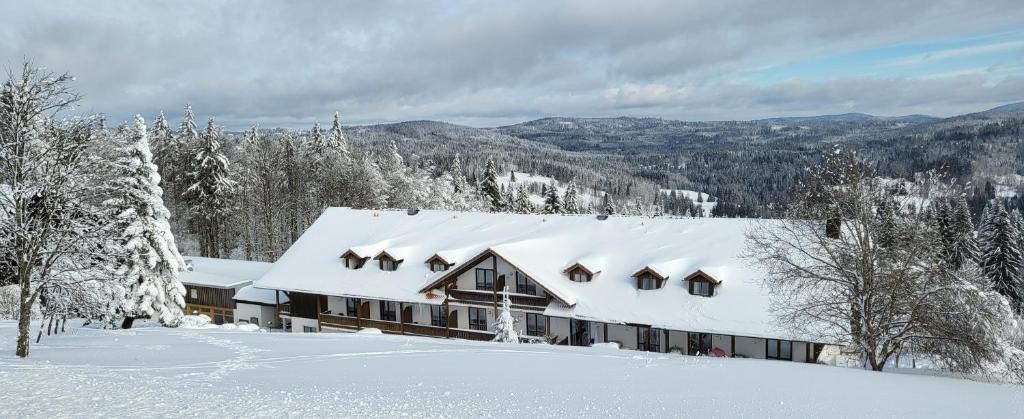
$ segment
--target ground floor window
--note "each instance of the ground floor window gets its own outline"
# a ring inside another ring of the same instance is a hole
[[[787,340],[767,339],[766,342],[766,358],[770,359],[787,360],[792,360],[792,342]]]
[[[259,318],[257,317],[251,317],[249,320],[250,324],[260,325],[259,324]]]
[[[590,322],[588,321],[572,319],[570,322],[570,337],[571,341],[570,344],[574,346],[589,346],[592,342],[590,335]]]
[[[475,330],[487,331],[487,318],[486,309],[481,308],[469,307],[469,328]]]
[[[308,333],[312,333],[316,332],[316,328],[311,326],[303,326],[303,332]]]
[[[637,327],[637,343],[638,341],[637,349],[644,351],[660,352],[660,337],[661,331],[658,329],[654,329],[646,327]]]
[[[688,333],[688,355],[706,355],[712,351],[712,335],[709,333]]]
[[[445,312],[444,307],[440,305],[436,306],[430,306],[431,314],[431,325],[437,327],[447,327],[447,316]]]
[[[350,317],[358,317],[358,311],[360,303],[359,299],[350,298],[346,298],[346,315]]]
[[[392,301],[380,301],[380,310],[381,320],[388,321],[396,321],[397,303]]]
[[[530,336],[546,336],[546,324],[544,316],[542,314],[530,313],[526,313],[526,334]]]

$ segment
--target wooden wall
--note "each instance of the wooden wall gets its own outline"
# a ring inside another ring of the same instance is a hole
[[[233,298],[235,291],[232,287],[227,289],[186,285],[186,293],[185,300],[187,304],[221,307],[234,309],[236,306]],[[194,289],[196,292],[196,298],[192,298]]]

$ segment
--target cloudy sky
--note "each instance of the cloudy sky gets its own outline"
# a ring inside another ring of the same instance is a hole
[[[917,113],[946,116],[1024,100],[1024,4],[1019,0],[1000,1],[891,0],[758,2],[689,0],[604,2],[574,1],[375,2],[152,1],[44,1],[4,2],[0,7],[0,65],[12,68],[26,57],[55,71],[69,71],[77,77],[76,86],[86,97],[82,111],[106,113],[117,122],[139,112],[148,118],[163,109],[174,123],[184,103],[192,103],[198,117],[212,116],[233,130],[251,125],[296,127],[329,120],[337,110],[348,125],[430,118],[475,126],[496,126],[547,116],[650,116],[688,120],[721,120],[852,112],[894,115]]]

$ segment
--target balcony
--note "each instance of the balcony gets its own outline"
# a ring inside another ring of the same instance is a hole
[[[485,341],[491,341],[495,336],[493,332],[465,329],[449,329],[448,337],[468,340]]]
[[[353,317],[341,316],[333,314],[320,313],[318,317],[321,325],[327,327],[333,327],[352,328],[359,329],[359,319]]]
[[[449,295],[454,302],[482,304],[492,305],[496,303],[500,304],[501,300],[500,292],[496,298],[494,293],[490,291],[466,290],[453,289],[449,291]],[[523,294],[515,294],[509,293],[509,299],[513,306],[517,306],[531,308],[545,308],[548,304],[548,298],[540,296],[527,295]]]
[[[446,328],[426,325],[408,323],[403,325],[404,334],[409,334],[426,336],[437,337],[447,337],[448,334]]]

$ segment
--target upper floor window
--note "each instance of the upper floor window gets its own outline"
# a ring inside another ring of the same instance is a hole
[[[537,295],[536,285],[531,281],[523,274],[517,271],[512,273],[515,280],[515,292],[520,294]]]
[[[646,273],[641,275],[638,279],[638,285],[639,289],[644,290],[653,290],[658,288],[658,281],[656,277],[648,273]]]
[[[591,280],[591,276],[586,272],[581,269],[576,269],[570,272],[570,277],[572,281],[577,282],[588,282]]]
[[[446,271],[448,269],[448,265],[445,264],[440,262],[434,261],[430,263],[430,268],[432,272]]]
[[[690,294],[699,296],[710,297],[712,294],[712,286],[710,282],[704,279],[694,279],[690,281]]]
[[[476,268],[475,272],[476,276],[476,289],[479,290],[493,291],[495,283],[495,271],[492,269]]]
[[[367,258],[360,258],[353,256],[349,256],[344,258],[345,267],[351,269],[357,269],[361,268],[364,264]]]
[[[395,271],[397,268],[397,262],[391,259],[382,258],[380,261],[380,269],[384,271]]]

